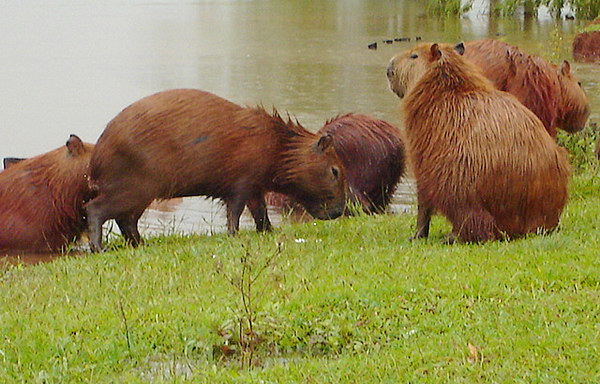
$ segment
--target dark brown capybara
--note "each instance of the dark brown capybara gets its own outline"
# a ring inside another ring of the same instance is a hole
[[[101,226],[107,219],[115,219],[126,240],[136,247],[141,241],[136,222],[149,204],[156,199],[202,195],[223,200],[226,206],[228,233],[235,234],[239,227],[239,218],[245,206],[249,208],[259,231],[271,229],[264,199],[264,192],[275,191],[291,195],[318,219],[335,218],[343,213],[345,205],[345,172],[336,154],[329,135],[317,135],[306,130],[299,124],[284,120],[275,112],[271,115],[261,108],[244,108],[208,92],[190,89],[177,89],[157,93],[137,101],[118,114],[108,125],[97,142],[90,164],[90,186],[97,196],[87,204],[91,246],[95,252],[101,249]]]
[[[4,169],[6,169],[11,166],[12,166],[25,159],[23,158],[8,157],[3,159],[3,163]]]
[[[455,46],[432,44],[421,44],[394,57],[388,67],[387,74],[391,90],[402,98],[405,123],[405,141],[417,183],[418,213],[416,238],[428,237],[431,213],[438,211],[448,218],[454,227],[450,239],[457,238],[466,242],[477,242],[522,235],[555,228],[567,199],[567,187],[570,171],[565,151],[547,134],[541,121],[511,94],[497,90],[475,65],[462,57],[465,47],[462,43]]]
[[[600,28],[598,28],[598,24],[600,24],[600,18],[597,18],[588,25],[582,32],[577,34],[574,39],[572,44],[573,50],[573,56],[576,61],[585,62],[596,62],[600,61]]]
[[[327,121],[317,134],[330,134],[334,139],[334,147],[345,168],[350,200],[360,205],[366,213],[376,213],[384,211],[389,203],[400,179],[405,173],[405,152],[399,129],[388,122],[365,115],[351,113],[336,117]],[[276,206],[297,209],[297,205],[285,197],[271,192],[267,197],[267,203]]]
[[[78,238],[86,226],[84,203],[91,197],[86,177],[93,144],[83,143],[76,135],[71,135],[65,146],[38,156],[16,162],[0,173],[0,249],[4,252],[20,251],[39,252],[50,252],[59,251]]]
[[[570,133],[575,133],[584,128],[590,113],[589,101],[579,82],[572,72],[568,61],[563,61],[560,67],[546,61],[540,57],[528,54],[522,51],[518,47],[493,39],[466,42],[464,57],[480,67],[484,75],[494,84],[497,89],[511,93],[540,119],[551,136],[556,137],[556,127]]]

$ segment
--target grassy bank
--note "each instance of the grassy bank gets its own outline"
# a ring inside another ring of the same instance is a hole
[[[597,363],[600,356],[600,183],[596,166],[573,178],[570,203],[563,215],[560,230],[548,235],[482,245],[441,245],[441,240],[450,227],[440,217],[433,221],[430,240],[409,242],[415,216],[409,215],[346,218],[341,220],[283,226],[273,233],[261,235],[248,231],[233,239],[225,235],[155,238],[140,249],[120,248],[105,254],[61,258],[51,263],[32,266],[15,266],[0,271],[0,382],[183,382],[338,382],[357,383],[404,382],[437,383],[448,382],[587,383],[600,381]]]

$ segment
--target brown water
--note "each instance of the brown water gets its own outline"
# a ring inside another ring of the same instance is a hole
[[[341,113],[361,112],[401,125],[397,110],[398,100],[388,89],[384,71],[390,57],[414,43],[414,37],[421,36],[424,41],[452,42],[499,36],[506,41],[555,61],[571,59],[570,44],[576,31],[577,21],[558,21],[543,13],[538,18],[528,19],[519,16],[501,20],[491,20],[485,15],[486,1],[476,0],[474,10],[461,19],[437,19],[426,15],[420,0],[237,1],[217,0],[195,1],[124,1],[58,0],[41,2],[4,1],[0,18],[0,51],[2,55],[0,74],[0,157],[21,157],[32,156],[63,145],[71,132],[90,142],[95,142],[108,121],[129,104],[142,97],[164,89],[185,87],[205,89],[240,104],[274,106],[296,116],[307,129],[318,130],[325,120]],[[187,198],[153,206],[143,217],[141,228],[145,233],[194,232],[207,233],[225,230],[224,210],[219,204],[199,198]],[[600,107],[600,65],[575,63],[574,68],[592,101],[592,121],[599,121]],[[413,202],[413,189],[409,183],[400,187],[392,208],[396,212],[408,209]],[[412,42],[383,44],[383,38],[412,37]],[[370,51],[366,45],[377,40],[380,49]],[[242,227],[252,227],[249,215],[242,219]],[[281,219],[277,212],[269,212],[276,226]]]

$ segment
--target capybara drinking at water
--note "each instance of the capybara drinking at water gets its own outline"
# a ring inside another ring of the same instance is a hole
[[[385,121],[361,114],[345,114],[327,121],[317,134],[330,134],[334,139],[334,147],[345,168],[350,200],[359,204],[368,213],[383,212],[389,203],[400,179],[405,174],[405,157],[404,148],[399,129]],[[269,194],[267,200],[271,204],[278,206],[293,205],[289,200],[282,196],[274,194]]]
[[[492,83],[482,75],[479,69],[461,56],[465,48],[463,44],[456,45],[421,44],[394,57],[388,66],[387,73],[390,87],[403,101],[406,145],[417,183],[418,214],[416,238],[428,236],[431,215],[435,211],[442,213],[453,225],[451,237],[467,242],[476,242],[524,235],[528,233],[555,228],[567,199],[569,168],[565,153],[546,132],[538,118],[512,95],[496,90]]]
[[[90,197],[86,176],[93,145],[84,143],[76,135],[71,135],[65,146],[45,154],[16,162],[0,173],[0,250],[4,252],[17,251],[44,252],[59,251],[77,238],[86,227],[84,204]]]
[[[464,57],[480,67],[484,75],[494,84],[497,89],[511,93],[540,119],[551,136],[556,137],[556,127],[560,128],[570,133],[577,132],[584,128],[590,113],[589,101],[576,77],[572,74],[569,62],[565,60],[560,67],[550,63],[539,57],[525,53],[515,46],[496,40],[488,39],[464,43],[465,49]]]
[[[288,194],[301,203],[313,217],[322,219],[335,218],[344,212],[346,186],[344,170],[335,152],[331,135],[316,135],[289,120],[285,121],[275,112],[271,115],[261,108],[244,108],[210,93],[191,89],[180,89],[161,92],[142,99],[127,107],[110,122],[97,142],[90,164],[90,186],[97,196],[87,204],[88,217],[92,250],[101,250],[101,226],[107,219],[115,219],[125,238],[134,246],[140,243],[137,221],[147,206],[155,199],[202,195],[222,199],[226,205],[228,233],[236,233],[239,227],[239,218],[245,206],[249,208],[259,231],[271,229],[264,199],[264,192],[273,191]]]

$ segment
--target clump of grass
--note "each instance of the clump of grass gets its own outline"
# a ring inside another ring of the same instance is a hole
[[[594,152],[597,144],[600,139],[600,129],[596,123],[588,123],[588,125],[581,131],[575,134],[568,134],[559,130],[559,133],[557,139],[558,143],[569,152],[570,162],[575,172],[581,172],[588,169],[598,169],[598,160]]]
[[[550,11],[558,17],[560,16],[563,8],[567,6],[574,10],[578,18],[585,19],[593,19],[600,15],[600,3],[596,0],[505,0],[497,3],[494,12],[501,15],[506,16],[514,15],[517,10],[522,8],[525,14],[535,15],[541,6],[546,6]]]
[[[459,16],[471,9],[473,1],[471,0],[464,3],[460,0],[428,0],[427,5],[427,11],[431,14],[438,15],[455,16]]]

